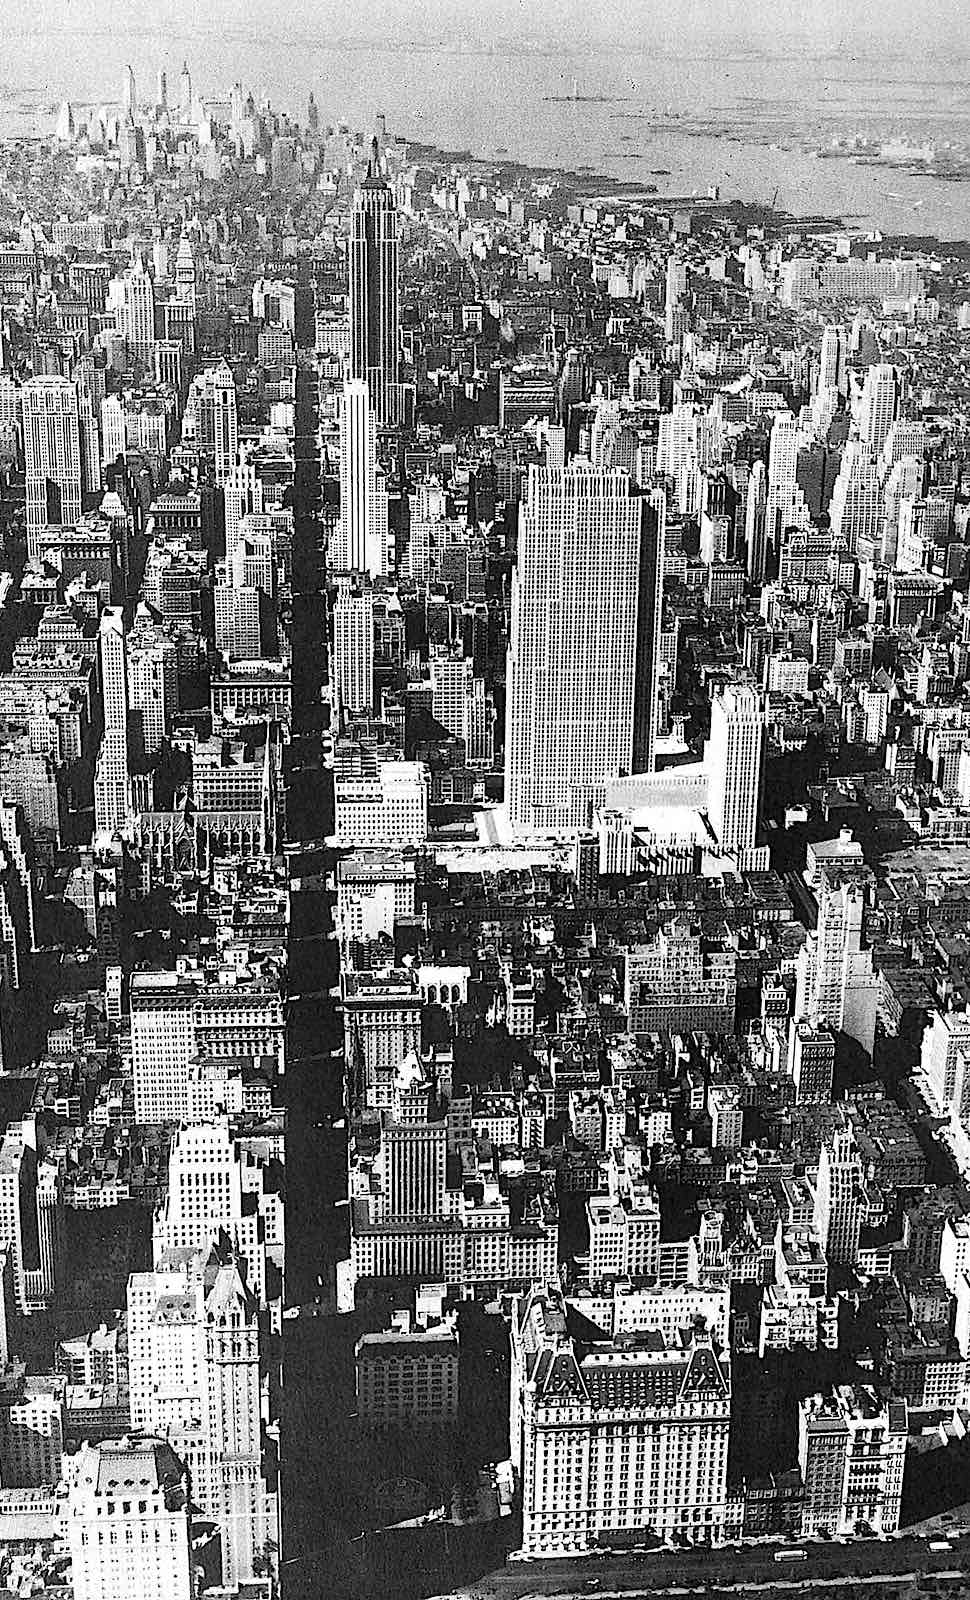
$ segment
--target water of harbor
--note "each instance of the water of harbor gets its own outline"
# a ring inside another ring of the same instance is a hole
[[[217,39],[201,21],[193,31],[66,28],[15,32],[8,41],[0,114],[0,133],[29,131],[28,123],[53,124],[52,114],[37,109],[63,100],[118,100],[123,66],[132,61],[141,99],[152,99],[157,70],[164,66],[173,94],[183,59],[188,59],[200,95],[223,93],[236,77],[280,108],[301,114],[312,88],[324,120],[368,128],[382,110],[391,130],[431,144],[538,165],[585,167],[612,177],[653,184],[661,194],[684,195],[718,185],[722,198],[771,202],[799,216],[841,216],[858,228],[970,240],[970,179],[953,181],[816,155],[837,137],[894,135],[913,144],[970,151],[970,111],[965,98],[967,61],[914,55],[708,53],[486,48],[460,41],[444,46],[395,41],[393,48],[337,43],[313,32],[267,31],[239,23],[219,30]]]

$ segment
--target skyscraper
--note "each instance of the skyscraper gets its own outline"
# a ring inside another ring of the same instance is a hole
[[[350,283],[351,377],[368,381],[377,423],[384,424],[396,421],[399,334],[397,213],[391,190],[384,177],[375,139],[367,174],[354,199],[350,243]]]
[[[405,1057],[398,1071],[392,1093],[392,1105],[382,1120],[381,1145],[382,1185],[377,1212],[384,1220],[413,1221],[441,1216],[444,1205],[446,1182],[447,1124],[435,1104],[434,1088],[416,1052]]]
[[[32,871],[33,845],[22,807],[5,799],[0,799],[0,861],[5,857],[20,883],[19,898],[25,950],[33,950],[35,946],[35,907]]]
[[[127,447],[127,422],[124,401],[120,395],[107,395],[100,403],[101,444],[102,461],[107,464],[116,462],[119,456],[123,456]]]
[[[123,85],[122,110],[125,118],[134,118],[137,111],[136,87],[133,69],[129,64],[125,70]]]
[[[80,517],[82,506],[82,457],[78,390],[75,384],[62,377],[41,376],[30,379],[23,387],[23,414],[28,552],[32,557],[39,555],[43,528],[49,524],[72,526]]]
[[[183,234],[180,239],[176,258],[175,273],[176,297],[182,302],[191,304],[194,311],[196,300],[196,271],[191,242],[187,234]]]
[[[129,1372],[131,1413],[143,1427],[168,1437],[190,1469],[194,1500],[219,1528],[223,1576],[230,1586],[251,1578],[259,1551],[278,1534],[275,1486],[263,1470],[260,1404],[262,1382],[270,1377],[260,1359],[260,1310],[247,1279],[246,1264],[222,1236],[214,1235],[212,1243],[157,1254],[154,1271],[132,1274],[128,1284]]]
[[[216,483],[224,486],[237,459],[238,443],[237,397],[232,371],[227,362],[221,361],[217,366],[207,368],[193,379],[186,405],[185,432],[211,453],[214,462]]]
[[[766,563],[766,470],[763,462],[757,461],[753,465],[747,488],[745,523],[745,538],[747,573],[751,582],[760,584],[764,580]]]
[[[884,517],[884,501],[872,450],[860,441],[852,439],[845,447],[832,495],[829,512],[833,536],[851,553],[859,555],[860,560],[870,560],[881,552]]]
[[[126,647],[122,609],[111,607],[102,612],[99,634],[99,646],[104,730],[95,771],[95,826],[97,831],[113,831],[123,824],[129,808],[129,775],[127,741],[128,723],[128,693]]]
[[[864,945],[865,915],[871,892],[871,875],[867,868],[835,864],[821,870],[817,891],[819,907],[816,928],[810,932],[797,958],[795,1016],[807,1018],[813,1025],[826,1024],[855,1038],[870,1055],[872,1051],[879,995],[879,980],[874,972],[872,952]]]
[[[225,540],[227,568],[231,566],[236,544],[240,534],[243,517],[249,514],[262,514],[264,505],[263,485],[255,465],[242,455],[229,469],[224,487],[225,523]]]
[[[778,537],[788,527],[809,528],[810,519],[804,496],[797,482],[797,465],[800,440],[799,420],[788,411],[778,411],[775,416],[771,432],[766,503],[766,538],[774,544]]]
[[[894,367],[887,363],[877,363],[868,370],[863,388],[859,418],[859,431],[864,442],[869,445],[874,455],[879,455],[892,424],[899,414],[899,375]]]
[[[191,76],[186,62],[184,62],[179,81],[179,103],[182,119],[187,122],[191,121],[193,106],[193,90]]]
[[[75,1600],[163,1600],[192,1600],[195,1588],[191,1543],[191,1506],[186,1469],[168,1444],[160,1439],[142,1437],[83,1444],[73,1464],[67,1508],[67,1530]]]
[[[522,831],[562,831],[585,826],[608,778],[650,768],[656,715],[660,574],[666,506],[662,492],[647,501],[635,495],[623,470],[595,471],[585,462],[559,472],[532,466],[521,516],[517,564],[513,579],[505,794],[513,827]]]
[[[378,472],[376,450],[376,415],[371,403],[368,382],[352,378],[345,384],[340,404],[340,517],[331,546],[330,565],[336,571],[359,571],[374,577],[386,575],[388,569],[387,550],[388,507],[383,474]]]
[[[146,268],[143,256],[140,251],[132,268],[123,278],[118,320],[129,358],[146,367],[151,367],[155,333],[155,307],[153,282]]]
[[[374,594],[370,586],[354,587],[344,581],[339,586],[333,613],[334,623],[334,681],[339,705],[346,711],[352,713],[363,711],[373,705],[374,627]]]
[[[854,1265],[857,1254],[864,1207],[862,1162],[851,1125],[835,1129],[831,1139],[822,1145],[814,1194],[813,1223],[828,1264]]]
[[[755,847],[760,800],[765,721],[759,692],[752,684],[738,682],[726,684],[712,702],[711,733],[704,758],[709,774],[708,809],[711,823],[724,852],[734,854],[743,860]]]
[[[152,756],[158,753],[169,730],[172,717],[178,707],[178,654],[176,642],[167,633],[163,625],[154,623],[145,606],[132,632],[127,636],[126,645],[130,718],[142,756]]]
[[[821,347],[817,391],[831,388],[844,395],[846,391],[847,365],[847,334],[844,324],[830,324],[825,327]]]

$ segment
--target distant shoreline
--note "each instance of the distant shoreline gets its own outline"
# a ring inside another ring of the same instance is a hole
[[[466,150],[455,151],[399,134],[409,152],[425,153],[429,158],[455,164],[464,163],[492,172],[505,172],[527,180],[554,179],[572,192],[575,200],[599,204],[640,199],[652,208],[695,208],[725,216],[761,218],[748,224],[779,231],[795,228],[816,232],[852,232],[851,219],[841,215],[799,214],[758,201],[739,198],[722,200],[699,194],[681,195],[660,194],[655,187],[637,180],[624,180],[612,175],[545,164],[533,164],[505,156],[488,157]],[[970,232],[965,239],[943,240],[936,234],[907,234],[878,229],[881,243],[914,250],[927,249],[958,259],[970,258]]]

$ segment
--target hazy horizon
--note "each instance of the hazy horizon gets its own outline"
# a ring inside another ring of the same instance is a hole
[[[613,0],[607,8],[591,8],[582,0],[546,0],[541,10],[514,0],[423,0],[419,6],[404,0],[390,0],[363,16],[335,0],[291,0],[282,16],[276,0],[249,0],[243,13],[237,0],[210,0],[201,14],[196,0],[158,0],[147,12],[131,0],[5,0],[6,36],[64,32],[158,37],[167,33],[200,38],[222,28],[236,41],[245,36],[274,35],[282,40],[307,31],[320,40],[375,42],[511,39],[537,40],[564,48],[589,44],[613,44],[638,49],[695,42],[742,43],[767,50],[798,44],[813,50],[849,50],[861,54],[895,47],[908,53],[952,56],[970,50],[970,10],[963,0],[927,0],[916,9],[908,0],[882,0],[875,28],[871,0],[682,0],[671,13],[648,10],[643,0]]]

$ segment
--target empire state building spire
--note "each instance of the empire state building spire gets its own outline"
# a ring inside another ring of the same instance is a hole
[[[377,138],[373,140],[366,178],[355,195],[351,227],[349,274],[350,278],[351,378],[367,380],[372,404],[378,424],[395,422],[397,411],[399,323],[397,214],[393,194],[384,176]]]

